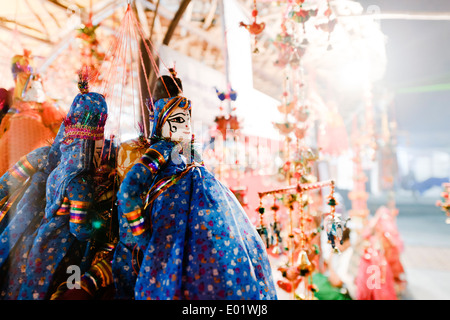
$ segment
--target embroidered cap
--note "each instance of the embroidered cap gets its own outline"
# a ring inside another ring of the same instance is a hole
[[[104,137],[104,128],[107,118],[107,105],[104,96],[98,93],[92,92],[87,93],[81,93],[76,96],[72,104],[69,112],[64,120],[65,129],[64,134],[63,143],[67,145],[71,143],[76,139],[97,140],[102,140]]]

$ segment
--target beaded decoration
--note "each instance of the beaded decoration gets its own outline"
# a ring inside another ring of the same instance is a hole
[[[106,121],[107,117],[107,113],[94,114],[91,112],[86,112],[80,116],[76,116],[66,117],[64,120],[65,129],[64,136],[62,143],[67,145],[71,143],[76,139],[97,140],[102,140],[104,137],[104,128]],[[88,125],[91,123],[97,123],[97,126]]]
[[[342,237],[344,229],[346,228],[347,223],[349,219],[342,221],[340,217],[340,214],[336,214],[335,208],[338,203],[334,197],[334,191],[335,187],[334,182],[331,185],[331,192],[329,198],[328,204],[332,210],[328,213],[326,218],[324,220],[324,224],[323,228],[326,230],[328,240],[332,247],[335,253],[340,253],[340,250],[336,246],[336,241],[338,241],[342,246],[343,242]]]
[[[268,230],[266,226],[265,227],[264,218],[265,209],[263,206],[262,201],[262,197],[260,197],[260,204],[256,211],[259,213],[260,217],[260,224],[258,228],[257,226],[257,231],[263,241],[264,244],[265,242],[266,248],[269,248],[270,247],[269,240]]]
[[[84,65],[78,73],[79,78],[78,87],[82,96],[81,98],[77,97],[72,106],[75,110],[71,110],[64,120],[65,130],[62,143],[67,145],[71,143],[76,139],[95,140],[102,140],[104,137],[104,127],[106,122],[107,116],[106,110],[96,110],[97,106],[100,107],[98,100],[92,101],[89,91],[89,68]],[[78,102],[76,105],[76,99]]]
[[[79,78],[78,82],[78,86],[80,93],[85,94],[89,92],[89,71],[87,67],[88,66],[83,66],[83,67],[79,72],[78,74]]]
[[[273,212],[273,224],[271,225],[272,229],[271,238],[271,243],[273,246],[272,253],[275,254],[281,254],[282,252],[281,244],[282,242],[280,221],[279,223],[277,214],[280,208],[277,204],[276,202],[277,200],[275,194],[273,197],[273,206],[272,204],[271,209]]]

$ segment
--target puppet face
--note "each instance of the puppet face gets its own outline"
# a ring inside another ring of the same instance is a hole
[[[25,92],[23,100],[26,101],[31,101],[41,103],[43,103],[46,99],[44,91],[43,86],[40,80],[32,80],[29,85]]]
[[[180,142],[185,141],[189,141],[192,135],[190,117],[189,110],[177,107],[169,117],[162,127],[162,131],[161,133],[163,138],[168,138],[173,141]]]

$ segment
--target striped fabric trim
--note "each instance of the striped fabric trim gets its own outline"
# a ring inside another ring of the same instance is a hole
[[[102,281],[101,286],[105,287],[113,282],[111,265],[106,261],[102,260],[96,264],[92,266],[93,272],[100,277]]]
[[[13,177],[22,182],[24,181],[37,171],[36,170],[30,163],[27,159],[25,155],[10,169],[10,173]]]
[[[156,150],[154,149],[148,149],[144,155],[142,156],[138,162],[142,164],[146,167],[154,174],[163,166],[166,162],[162,154]]]
[[[125,214],[125,216],[131,229],[132,235],[137,236],[141,234],[148,229],[146,228],[145,224],[145,221],[141,214],[141,209],[136,210]]]
[[[22,196],[30,184],[29,180],[25,183],[18,189],[8,198],[8,196],[4,197],[0,202],[0,222],[2,221],[9,211],[10,209],[15,203],[17,199]]]
[[[151,205],[156,198],[163,192],[167,189],[174,184],[175,184],[185,176],[191,169],[195,167],[201,166],[195,163],[192,163],[183,171],[176,175],[165,177],[161,179],[156,183],[153,186],[149,191],[146,196],[144,209],[145,209],[150,205]]]
[[[0,201],[0,207],[3,206],[6,202],[8,198],[8,196],[6,196],[1,200]]]
[[[68,198],[66,197],[65,196],[62,204],[56,213],[56,215],[65,215],[70,214],[70,202]]]
[[[70,222],[80,224],[78,223],[83,223],[86,221],[87,215],[87,210],[90,206],[90,202],[78,201],[70,201]]]

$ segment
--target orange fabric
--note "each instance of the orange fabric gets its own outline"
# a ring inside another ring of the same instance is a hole
[[[16,106],[21,112],[4,118],[0,127],[0,130],[5,130],[0,139],[0,175],[2,175],[23,156],[37,148],[48,145],[55,137],[57,132],[44,125],[50,122],[55,126],[59,128],[62,120],[62,116],[57,109],[52,106],[46,105],[47,110],[45,116],[31,103],[20,102]],[[59,116],[59,122],[56,121]]]
[[[42,105],[42,118],[44,125],[51,129],[54,134],[56,135],[58,131],[64,116],[63,112],[56,108],[50,103],[45,101]]]
[[[117,170],[119,177],[120,181],[123,181],[127,173],[132,167],[144,154],[149,146],[147,142],[143,140],[141,141],[138,139],[134,139],[132,140],[126,141],[120,145],[117,157]]]

